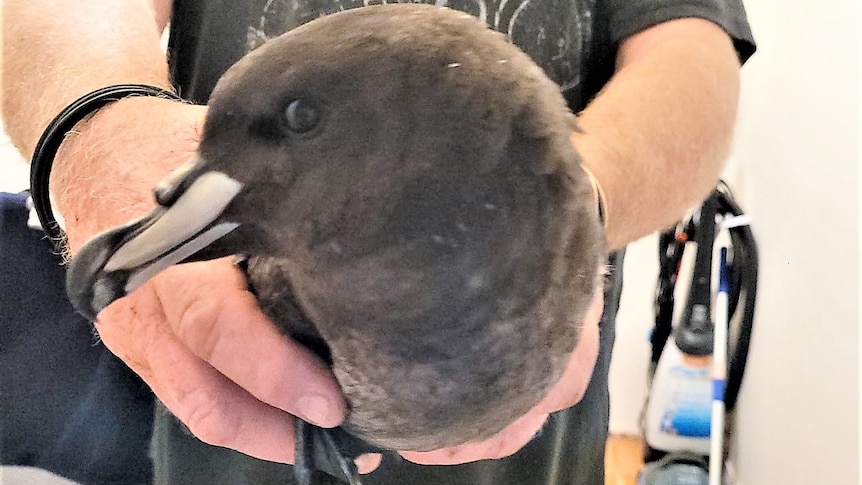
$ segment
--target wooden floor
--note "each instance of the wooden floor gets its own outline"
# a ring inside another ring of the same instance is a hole
[[[643,446],[641,438],[616,435],[612,435],[607,442],[606,451],[606,485],[635,485],[638,471],[643,467]]]

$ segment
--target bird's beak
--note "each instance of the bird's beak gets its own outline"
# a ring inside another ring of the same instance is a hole
[[[97,314],[112,302],[126,295],[163,270],[176,263],[220,257],[234,253],[230,244],[212,245],[239,227],[239,223],[226,220],[221,216],[243,187],[241,183],[221,172],[206,169],[202,159],[196,158],[171,174],[158,185],[154,192],[159,205],[147,215],[126,225],[101,233],[87,243],[71,262],[67,275],[67,292],[75,309],[87,318],[94,320]]]

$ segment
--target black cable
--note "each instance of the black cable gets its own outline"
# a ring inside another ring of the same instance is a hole
[[[737,294],[736,301],[743,300],[739,322],[736,334],[735,344],[728,360],[728,370],[725,397],[725,406],[728,411],[732,411],[736,404],[744,375],[749,352],[755,311],[758,277],[759,262],[757,246],[750,224],[744,224],[729,229],[733,250],[733,270],[739,280],[739,289]],[[721,211],[732,216],[742,216],[743,212],[734,199],[728,187],[722,184],[717,191]]]
[[[678,269],[685,243],[677,237],[686,234],[684,223],[680,224],[659,234],[659,277],[656,289],[655,310],[655,319],[653,331],[650,339],[652,346],[650,375],[653,373],[663,351],[666,343],[672,332],[673,309],[675,302],[674,294]]]
[[[67,133],[73,129],[75,125],[97,110],[110,103],[126,97],[135,96],[157,97],[182,101],[180,97],[173,92],[158,87],[140,84],[125,84],[105,87],[86,94],[73,102],[60,112],[45,129],[35,149],[31,164],[30,177],[30,190],[34,207],[42,226],[49,237],[57,245],[66,239],[54,216],[51,206],[49,192],[49,179],[54,159]]]

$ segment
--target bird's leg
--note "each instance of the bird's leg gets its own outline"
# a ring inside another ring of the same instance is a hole
[[[299,485],[312,485],[312,479],[316,471],[325,473],[348,485],[361,485],[358,471],[354,461],[359,456],[364,453],[378,453],[386,451],[367,443],[350,434],[341,427],[326,429],[310,424],[296,417],[295,434],[295,460],[294,471]]]

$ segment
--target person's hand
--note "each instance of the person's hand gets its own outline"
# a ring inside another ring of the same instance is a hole
[[[247,291],[244,279],[229,260],[182,265],[170,268],[132,294],[105,309],[99,316],[96,327],[103,342],[145,380],[162,402],[202,441],[234,449],[261,459],[293,463],[294,453],[293,415],[327,428],[339,424],[345,412],[339,388],[328,367],[303,347],[280,334],[274,325],[259,311],[253,295]]]
[[[498,459],[512,455],[525,446],[538,432],[544,424],[549,414],[573,406],[582,399],[589,383],[597,358],[599,346],[599,323],[603,310],[603,292],[599,289],[584,319],[579,341],[570,358],[567,368],[562,376],[540,403],[527,413],[494,436],[484,441],[425,452],[399,452],[405,459],[420,464],[452,465],[487,459]]]
[[[272,323],[261,313],[240,272],[227,260],[174,266],[99,314],[96,327],[104,344],[144,379],[161,401],[202,441],[236,450],[258,458],[280,462],[294,462],[294,415],[327,428],[340,424],[346,410],[338,384],[327,366],[303,347],[280,334]],[[52,175],[52,189],[65,220],[72,253],[98,231],[122,224],[148,211],[154,205],[151,189],[167,172],[189,159],[198,145],[205,108],[150,98],[123,99],[101,111],[76,136],[65,142]]]

